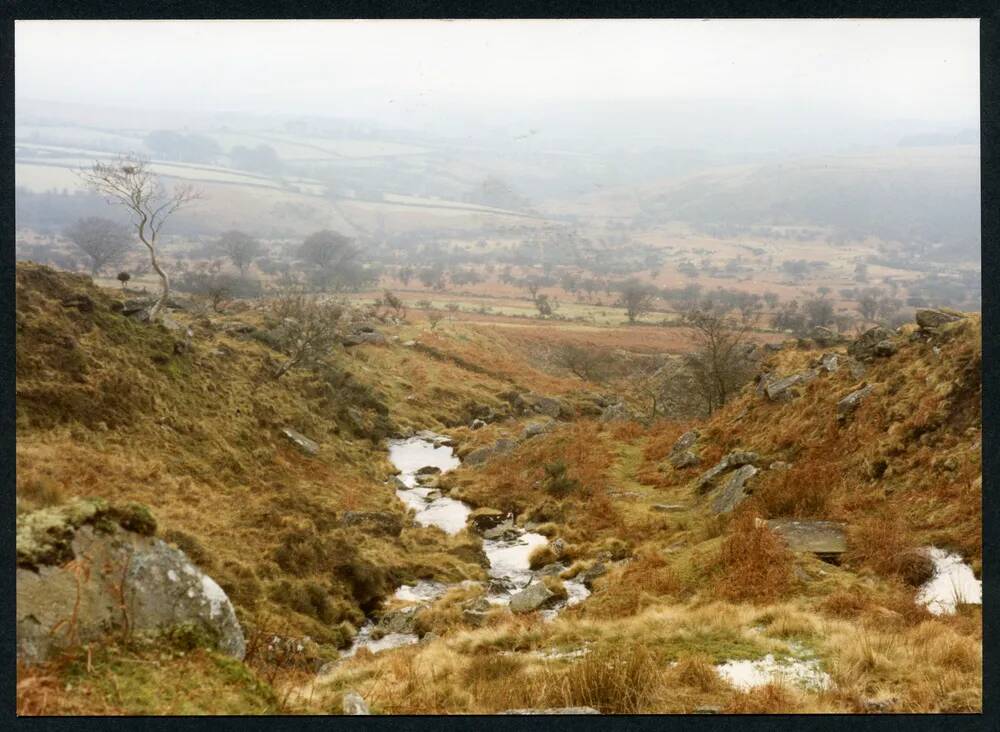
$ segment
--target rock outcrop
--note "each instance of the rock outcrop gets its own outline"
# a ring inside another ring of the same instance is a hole
[[[894,335],[891,331],[881,326],[874,326],[862,334],[848,346],[848,354],[861,361],[867,361],[879,356],[891,355],[895,348],[892,342]]]
[[[738,469],[730,476],[713,502],[712,511],[717,514],[728,513],[741,503],[747,496],[746,483],[758,473],[758,469],[751,464],[745,464]]]
[[[18,518],[17,536],[16,605],[17,654],[28,663],[43,661],[59,650],[98,639],[110,633],[153,634],[183,628],[226,654],[242,659],[245,651],[244,635],[228,597],[218,584],[196,567],[182,551],[154,537],[155,521],[140,507],[119,510],[97,500],[75,501],[61,507],[41,510]]]

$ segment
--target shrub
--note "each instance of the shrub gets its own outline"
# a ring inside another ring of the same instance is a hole
[[[548,494],[558,498],[563,498],[575,492],[579,489],[580,485],[578,481],[566,475],[567,469],[565,462],[560,460],[546,464],[543,468],[545,473],[544,484],[544,489]]]
[[[912,586],[918,586],[930,579],[934,572],[933,563],[924,551],[915,546],[902,521],[895,515],[880,515],[868,519],[857,526],[852,532],[848,550],[843,559],[851,564],[867,566],[883,577],[897,577]]]
[[[822,517],[828,514],[829,495],[840,482],[840,471],[832,464],[819,464],[806,462],[783,471],[770,471],[762,485],[755,492],[755,499],[760,509],[768,516],[789,516],[799,518]]]
[[[766,526],[758,523],[756,514],[751,511],[743,511],[730,523],[730,534],[723,542],[719,558],[721,572],[716,589],[718,595],[727,600],[761,602],[776,599],[788,588],[791,575],[791,557],[785,545]]]
[[[628,714],[650,711],[664,674],[659,661],[645,645],[624,645],[597,650],[571,666],[564,674],[561,682],[549,691],[549,703],[561,706],[590,706],[605,714]]]

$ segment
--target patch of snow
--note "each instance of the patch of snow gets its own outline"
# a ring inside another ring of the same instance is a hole
[[[982,581],[976,579],[971,567],[963,561],[961,556],[935,547],[928,547],[927,552],[935,566],[935,572],[932,578],[922,586],[917,597],[917,602],[926,606],[930,612],[936,615],[954,614],[959,604],[982,604]]]
[[[747,690],[773,682],[781,682],[812,689],[824,689],[830,687],[831,679],[820,667],[817,659],[776,659],[771,653],[763,658],[756,660],[732,660],[716,666],[719,675],[737,689]]]

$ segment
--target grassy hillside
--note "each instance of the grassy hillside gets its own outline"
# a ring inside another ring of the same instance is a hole
[[[119,296],[82,278],[28,263],[17,268],[17,492],[19,512],[86,495],[145,503],[157,518],[161,537],[178,545],[228,592],[248,634],[248,662],[234,665],[198,648],[106,646],[20,673],[18,704],[23,713],[339,712],[343,692],[356,688],[378,713],[494,712],[516,707],[591,705],[605,712],[689,712],[704,706],[730,711],[977,711],[981,706],[981,609],[964,604],[955,615],[933,616],[914,600],[928,569],[917,548],[930,544],[957,552],[981,571],[981,337],[979,316],[966,317],[928,339],[900,335],[898,351],[859,374],[845,365],[800,387],[802,396],[783,404],[757,394],[752,385],[705,422],[601,422],[597,386],[570,376],[537,357],[547,333],[527,334],[474,322],[378,324],[388,343],[336,349],[321,365],[272,380],[263,366],[277,355],[262,336],[274,324],[266,308],[239,303],[222,315],[172,312],[178,330],[138,323],[120,314]],[[551,541],[532,561],[547,565],[558,538],[567,579],[594,573],[592,596],[550,621],[492,609],[479,626],[462,611],[476,593],[456,588],[421,616],[421,644],[352,658],[317,680],[314,670],[348,643],[355,629],[399,584],[420,579],[484,579],[477,536],[412,526],[388,481],[392,473],[381,438],[429,428],[452,436],[460,456],[521,434],[532,419],[516,414],[517,393],[557,396],[565,407],[551,429],[480,465],[467,464],[442,478],[442,488],[474,506],[511,511]],[[763,518],[828,519],[847,523],[848,549],[837,565],[790,551],[756,520]],[[753,493],[733,514],[716,515],[693,481],[725,454],[738,449],[758,453]],[[739,692],[719,678],[715,664],[764,659],[769,655],[829,674],[831,687],[806,689],[785,683]],[[771,353],[762,368],[781,377],[808,367],[823,352],[805,345]],[[666,459],[677,437],[697,428],[701,466],[677,470]],[[381,511],[403,525],[398,537],[372,526],[342,526],[344,511]],[[264,649],[272,636],[308,640],[294,659],[276,659]],[[837,420],[837,401],[866,382],[875,388],[848,419]],[[305,456],[280,433],[287,426],[321,443],[318,456]],[[498,418],[475,432],[467,425],[488,410]],[[592,341],[619,347],[610,330]],[[197,693],[185,691],[192,676],[205,680]]]

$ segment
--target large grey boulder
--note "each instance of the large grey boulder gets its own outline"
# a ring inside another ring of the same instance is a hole
[[[915,319],[921,330],[933,330],[947,324],[964,318],[965,316],[957,311],[933,308],[934,309],[918,309],[915,313]]]
[[[18,656],[28,663],[42,662],[64,648],[101,639],[109,633],[153,634],[179,627],[190,628],[222,652],[241,659],[245,652],[245,638],[230,601],[219,585],[193,564],[182,551],[150,535],[156,527],[127,520],[99,501],[78,501],[57,509],[48,509],[18,518],[18,567],[16,571],[16,628]],[[129,525],[146,533],[129,530]]]
[[[729,513],[747,497],[746,482],[759,472],[752,464],[746,464],[741,467],[730,476],[714,500],[712,508],[715,514]]]
[[[309,456],[316,456],[319,451],[319,444],[302,434],[288,427],[281,429],[281,434],[294,444],[300,451]]]
[[[557,596],[541,581],[536,581],[523,590],[512,596],[510,603],[510,610],[515,613],[526,613],[534,611],[541,608],[554,601]]]
[[[862,334],[848,346],[848,354],[861,361],[871,360],[885,350],[885,346],[881,344],[886,341],[892,341],[894,334],[883,326],[874,326]]]

